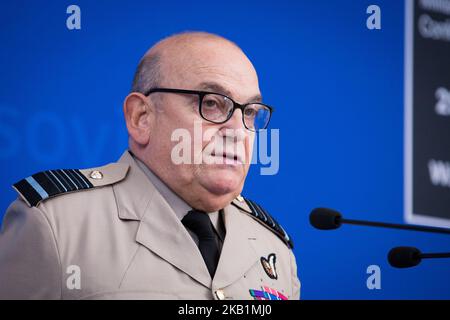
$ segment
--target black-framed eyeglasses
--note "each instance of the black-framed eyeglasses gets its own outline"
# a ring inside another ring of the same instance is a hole
[[[229,97],[219,93],[204,91],[165,88],[152,88],[144,93],[144,95],[148,96],[153,93],[158,92],[162,92],[184,94],[191,94],[198,95],[199,99],[199,112],[201,117],[205,120],[213,123],[220,124],[224,123],[230,119],[236,109],[241,109],[243,116],[243,123],[246,128],[251,131],[258,131],[267,128],[271,117],[271,115],[274,110],[272,107],[262,103],[256,102],[252,102],[244,104],[239,104]]]

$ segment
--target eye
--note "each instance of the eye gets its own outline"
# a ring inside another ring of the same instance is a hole
[[[245,108],[244,112],[244,116],[247,117],[252,118],[256,116],[257,110],[252,107],[248,107],[246,108]]]
[[[218,103],[217,99],[211,98],[207,98],[205,97],[203,102],[203,106],[209,108],[216,108],[218,107]]]

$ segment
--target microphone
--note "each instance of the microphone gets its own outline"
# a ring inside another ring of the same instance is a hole
[[[390,265],[397,268],[407,268],[416,266],[420,263],[422,259],[435,258],[450,258],[450,253],[423,253],[418,249],[414,247],[395,247],[389,251],[388,256],[388,260]]]
[[[311,211],[309,219],[312,226],[318,229],[323,230],[331,230],[339,228],[343,224],[362,225],[364,226],[379,227],[397,229],[415,231],[437,233],[446,234],[450,234],[450,229],[444,228],[432,227],[415,225],[411,225],[388,223],[359,220],[343,219],[342,214],[335,210],[326,208],[316,208]]]

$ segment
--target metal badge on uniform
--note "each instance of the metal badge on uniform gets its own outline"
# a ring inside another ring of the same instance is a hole
[[[90,173],[90,178],[97,180],[102,179],[103,177],[103,175],[101,171],[95,170]]]
[[[271,253],[267,258],[263,257],[260,259],[262,266],[267,275],[272,279],[278,280],[278,277],[275,264],[276,262],[276,255],[273,253]]]
[[[223,290],[221,289],[215,291],[216,296],[218,299],[219,300],[223,300],[225,299],[225,295]]]

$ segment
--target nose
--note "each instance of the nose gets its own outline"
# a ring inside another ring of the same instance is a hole
[[[243,115],[241,109],[236,109],[233,114],[231,118],[226,122],[222,124],[219,131],[220,135],[224,137],[233,139],[235,142],[242,141],[245,139],[248,130],[245,127],[243,123]]]
[[[236,109],[231,117],[228,121],[223,124],[219,131],[220,136],[230,139],[236,142],[244,141],[249,131],[245,128],[244,123],[242,120],[242,110]]]
[[[242,110],[236,108],[232,116],[228,121],[224,123],[224,127],[234,129],[245,129],[245,127],[243,121],[243,115]]]

